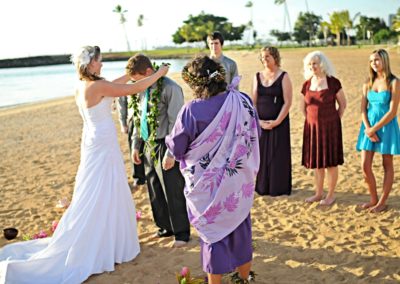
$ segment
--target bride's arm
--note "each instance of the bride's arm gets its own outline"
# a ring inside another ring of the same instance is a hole
[[[111,97],[117,97],[126,96],[139,93],[143,91],[147,88],[153,84],[161,77],[165,75],[168,71],[168,65],[162,65],[155,73],[151,75],[132,84],[118,83],[111,82],[103,80],[96,81],[96,84],[93,84],[93,92],[99,96],[104,97],[102,96]]]
[[[112,83],[125,84],[130,80],[132,79],[129,77],[130,76],[126,74],[122,76],[111,81]]]

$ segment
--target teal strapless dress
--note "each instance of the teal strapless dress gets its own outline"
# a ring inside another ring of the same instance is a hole
[[[364,133],[365,127],[362,122],[356,148],[359,151],[364,150],[378,152],[382,154],[387,154],[396,155],[400,154],[400,132],[397,117],[396,117],[387,124],[377,131],[380,142],[372,142]],[[369,104],[368,107],[368,119],[371,126],[375,125],[389,110],[389,107],[391,96],[389,91],[385,91],[377,92],[370,90],[367,95]]]

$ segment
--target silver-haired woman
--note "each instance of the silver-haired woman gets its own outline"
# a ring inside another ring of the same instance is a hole
[[[314,202],[320,202],[321,205],[330,206],[335,202],[335,198],[334,193],[338,178],[338,165],[344,164],[343,151],[341,121],[346,105],[346,99],[340,81],[334,77],[334,70],[333,66],[325,55],[319,51],[315,51],[308,54],[303,60],[305,81],[301,91],[304,97],[300,100],[301,104],[301,110],[305,116],[305,120],[303,136],[302,165],[309,169],[314,169],[315,195],[304,200],[309,203]],[[325,173],[327,173],[328,187],[328,195],[324,197],[323,189]],[[335,106],[338,102],[338,108]]]

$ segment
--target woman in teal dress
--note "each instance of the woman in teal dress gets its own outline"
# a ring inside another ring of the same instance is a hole
[[[387,208],[386,202],[393,185],[394,178],[393,155],[400,155],[400,133],[397,118],[397,112],[400,96],[400,81],[391,72],[388,53],[383,48],[375,51],[370,55],[369,62],[369,80],[363,85],[363,94],[361,103],[362,119],[361,127],[356,148],[361,152],[363,174],[369,190],[370,196],[370,201],[361,205],[362,209],[367,209],[373,212],[381,212]],[[382,154],[384,174],[383,185],[383,193],[379,199],[376,187],[376,181],[372,169],[372,165],[375,152]]]

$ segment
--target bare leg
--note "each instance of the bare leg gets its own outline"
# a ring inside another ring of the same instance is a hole
[[[323,195],[323,186],[324,182],[325,170],[324,168],[320,169],[314,169],[314,175],[315,191],[316,191],[315,195],[306,199],[305,202],[311,203],[312,202],[320,201],[322,199]]]
[[[393,157],[392,155],[382,155],[384,172],[383,188],[383,192],[377,204],[373,207],[371,209],[372,212],[380,212],[386,209],[386,201],[391,191],[394,179]]]
[[[222,275],[220,274],[212,274],[208,273],[207,276],[208,274],[208,283],[211,284],[221,284],[222,279]]]
[[[362,208],[367,209],[373,207],[377,204],[378,200],[377,192],[376,187],[376,182],[372,169],[372,165],[374,154],[374,152],[370,151],[362,151],[361,158],[362,156],[362,168],[365,181],[367,184],[369,190],[370,196],[370,202],[362,204]]]
[[[239,276],[243,279],[248,279],[251,267],[251,261],[249,262],[244,264],[238,267],[237,270],[239,272]]]
[[[327,173],[328,189],[328,193],[325,199],[321,201],[320,205],[325,205],[329,206],[333,204],[335,200],[334,192],[335,190],[338,178],[338,168],[337,166],[335,167],[331,167],[327,168]]]

